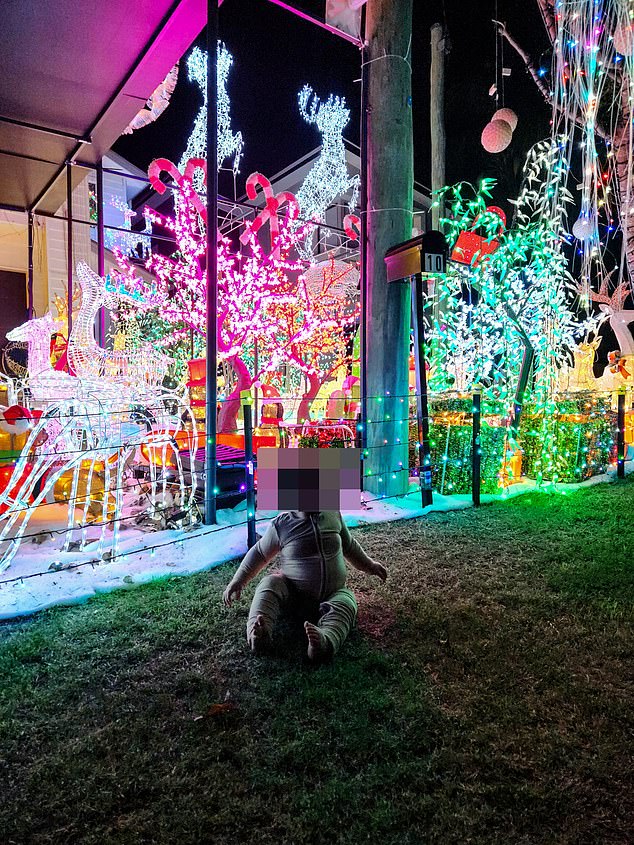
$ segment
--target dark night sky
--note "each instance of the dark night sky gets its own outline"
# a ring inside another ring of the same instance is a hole
[[[247,174],[257,169],[271,176],[318,145],[319,133],[303,122],[297,109],[296,94],[306,82],[325,98],[330,92],[345,96],[353,114],[345,136],[358,143],[360,58],[358,48],[263,0],[225,0],[220,12],[220,36],[235,57],[229,80],[233,127],[243,132],[245,151],[237,191],[241,194]],[[414,0],[413,42],[412,46],[415,173],[418,182],[429,185],[429,28],[445,14],[452,47],[447,60],[446,101],[447,181],[475,180],[484,175],[499,177],[498,203],[517,191],[517,174],[528,146],[548,134],[549,111],[518,57],[506,47],[505,63],[513,72],[505,81],[505,104],[517,111],[520,122],[510,149],[498,157],[485,153],[480,144],[480,133],[496,106],[487,91],[495,78],[495,35],[491,20],[495,14],[495,0],[445,0],[445,4]],[[144,170],[156,155],[179,160],[201,99],[197,87],[187,81],[183,62],[178,85],[168,109],[154,125],[119,139],[114,149]],[[536,4],[530,0],[498,0],[498,14],[536,60],[548,44]],[[323,0],[300,0],[306,8],[323,6]],[[221,181],[221,192],[230,194],[229,185]],[[204,33],[197,43],[204,47]]]

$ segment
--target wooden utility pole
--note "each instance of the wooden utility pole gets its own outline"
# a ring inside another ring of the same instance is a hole
[[[441,189],[445,184],[445,134],[444,111],[445,81],[445,34],[443,24],[435,23],[431,28],[431,60],[430,83],[430,116],[431,138],[431,188],[433,193]],[[442,212],[441,207],[434,207],[432,211],[432,228],[438,229]]]
[[[367,219],[367,295],[366,304],[367,336],[367,458],[365,462],[365,489],[374,494],[389,496],[405,494],[408,488],[408,367],[411,305],[409,285],[402,283],[387,283],[384,257],[388,248],[411,238],[413,218],[413,138],[411,96],[411,46],[413,0],[368,0],[366,16],[367,139],[368,149],[367,180],[368,207],[363,210]]]

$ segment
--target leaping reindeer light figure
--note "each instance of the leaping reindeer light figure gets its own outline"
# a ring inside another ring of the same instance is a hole
[[[238,171],[243,147],[243,139],[240,132],[233,133],[231,126],[230,101],[227,89],[227,82],[230,69],[233,63],[233,58],[224,44],[218,41],[217,56],[217,81],[218,86],[217,101],[218,125],[217,167],[219,169],[225,160],[233,156],[232,168],[235,174]],[[205,158],[207,154],[207,139],[206,135],[207,119],[207,53],[195,47],[187,60],[188,78],[199,86],[203,95],[203,103],[197,115],[192,132],[178,166],[179,171],[184,171],[187,162],[193,158]],[[195,174],[193,182],[196,190],[201,193],[203,189],[203,174]]]
[[[343,132],[350,119],[350,110],[346,107],[345,99],[331,94],[325,102],[321,102],[310,86],[304,85],[298,96],[300,113],[307,123],[316,125],[322,137],[322,146],[320,155],[308,174],[296,195],[300,208],[300,216],[305,223],[311,220],[318,222],[323,221],[326,211],[337,198],[352,189],[352,195],[347,206],[351,212],[357,204],[360,180],[358,175],[350,176],[346,162],[346,155],[343,140]],[[313,253],[313,231],[310,231],[305,240],[298,245],[300,253],[307,260],[311,260]]]

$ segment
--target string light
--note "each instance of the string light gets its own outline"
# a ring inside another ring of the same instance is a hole
[[[293,195],[287,195],[287,215],[276,224],[277,240],[269,254],[259,241],[260,225],[250,224],[244,233],[249,252],[237,253],[229,238],[218,236],[218,357],[230,366],[235,376],[235,385],[223,404],[219,420],[219,431],[235,430],[241,392],[250,388],[253,381],[278,371],[288,363],[309,378],[310,388],[300,405],[299,417],[307,418],[312,400],[325,380],[352,360],[346,351],[345,331],[353,331],[359,315],[357,290],[358,272],[354,266],[333,260],[306,272],[306,264],[297,255],[298,245],[305,236],[307,228],[297,224],[298,204]],[[195,188],[189,180],[180,183],[180,197],[175,217],[165,217],[147,208],[148,219],[174,234],[176,251],[169,257],[153,253],[145,266],[157,279],[158,315],[170,327],[163,342],[168,348],[194,333],[204,339],[206,328],[206,240],[204,224],[196,209]],[[147,283],[135,276],[135,270],[125,256],[118,254],[117,258],[128,288],[146,293]],[[256,368],[254,348],[257,342],[258,363]]]

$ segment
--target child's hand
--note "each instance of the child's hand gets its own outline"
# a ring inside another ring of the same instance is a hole
[[[384,582],[386,581],[387,577],[387,571],[384,565],[376,561],[373,561],[371,573],[379,578]]]
[[[234,584],[232,581],[226,588],[222,595],[223,602],[226,607],[231,607],[234,600],[240,600],[241,596],[242,588],[240,585]]]

